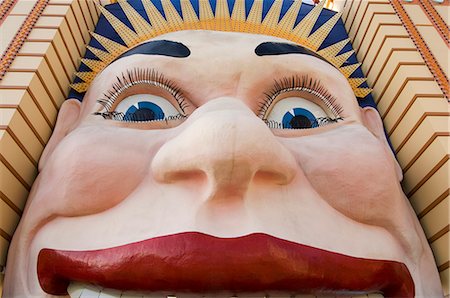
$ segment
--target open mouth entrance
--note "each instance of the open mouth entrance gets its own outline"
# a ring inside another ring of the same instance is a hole
[[[166,297],[170,295],[198,297],[251,297],[278,296],[291,297],[297,295],[311,294],[319,297],[323,295],[335,296],[359,294],[370,295],[381,294],[385,297],[414,297],[414,284],[407,268],[404,264],[395,261],[375,260],[352,257],[284,240],[264,234],[257,233],[235,238],[220,238],[196,232],[189,232],[159,237],[107,249],[84,251],[66,251],[50,249],[43,249],[39,252],[37,269],[40,285],[45,292],[55,295],[66,295],[68,289],[83,289],[89,284],[96,286],[105,293],[115,290],[122,297],[128,293],[152,297]]]
[[[200,297],[215,298],[329,298],[333,297],[340,298],[346,297],[347,298],[383,298],[384,296],[379,293],[352,293],[348,292],[346,293],[322,294],[324,295],[302,294],[292,295],[288,293],[245,293],[237,295],[238,294],[214,294],[188,293],[171,294],[169,295],[162,293],[142,293],[135,291],[124,291],[112,289],[102,288],[98,286],[90,284],[75,283],[71,283],[68,288],[68,292],[71,298],[152,298],[196,298]]]

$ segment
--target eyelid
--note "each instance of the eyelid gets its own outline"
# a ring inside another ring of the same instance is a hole
[[[334,117],[340,117],[344,108],[337,102],[337,98],[332,95],[320,82],[318,79],[314,79],[307,75],[300,76],[296,75],[291,77],[285,77],[279,80],[275,80],[272,88],[269,92],[265,93],[266,99],[261,103],[258,115],[265,121],[268,114],[276,103],[284,98],[286,98],[289,93],[296,92],[304,93],[306,99],[322,106],[325,105],[326,109],[331,112]]]
[[[136,95],[150,95],[163,98],[171,104],[181,115],[186,116],[184,111],[181,107],[178,100],[169,92],[156,86],[143,83],[139,83],[131,86],[122,91],[114,100],[114,101],[110,107],[109,111],[116,111],[118,106],[125,100],[131,96]]]
[[[128,90],[135,86],[141,86],[151,88],[159,88],[154,90],[155,92],[162,91],[166,91],[174,99],[176,103],[175,107],[179,107],[181,113],[186,116],[185,110],[189,106],[180,88],[176,86],[174,82],[166,78],[155,70],[153,69],[135,68],[121,73],[121,75],[116,77],[116,82],[114,82],[108,91],[104,95],[104,97],[96,101],[103,106],[106,111],[110,112],[121,101],[116,101]],[[135,91],[134,94],[138,94]]]

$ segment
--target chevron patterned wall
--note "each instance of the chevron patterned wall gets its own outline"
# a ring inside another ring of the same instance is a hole
[[[0,4],[0,22],[2,62],[0,72],[3,77],[0,81],[0,231],[0,271],[2,271],[6,261],[6,254],[8,246],[21,215],[29,191],[37,173],[37,164],[43,149],[51,134],[59,107],[68,95],[70,82],[85,50],[85,44],[90,40],[89,31],[93,30],[100,14],[92,0],[4,0]],[[5,54],[11,55],[12,59],[5,59]]]
[[[450,2],[439,4],[431,0],[416,0],[410,1],[394,0],[347,1],[343,9],[343,19],[371,87],[386,129],[404,173],[403,188],[414,208],[425,231],[435,257],[446,297],[449,296],[449,149],[450,135],[449,131],[450,111],[448,97],[449,50],[448,45],[449,31],[448,27]]]

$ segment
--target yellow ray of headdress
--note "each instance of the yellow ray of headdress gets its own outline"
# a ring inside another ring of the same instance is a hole
[[[138,36],[142,38],[149,37],[151,36],[152,28],[150,24],[135,10],[132,8],[130,4],[126,1],[118,1],[119,4],[126,15],[128,19],[131,23]]]
[[[244,23],[246,19],[245,14],[245,0],[236,0],[233,9],[233,11],[231,15],[231,19],[232,23],[235,26],[232,26],[232,31],[238,32],[242,32],[244,31],[244,27],[243,23]]]
[[[92,37],[97,41],[109,52],[111,56],[118,56],[123,52],[127,50],[128,48],[112,40],[101,35],[95,33],[91,33]]]
[[[292,30],[295,24],[295,22],[301,6],[301,1],[295,1],[291,6],[277,26],[277,30],[282,34],[278,37],[280,37],[292,40],[291,33],[292,35]]]
[[[342,58],[340,59],[338,58],[342,55],[338,55],[344,48],[349,42],[349,39],[345,39],[332,45],[318,51],[317,53],[322,56],[328,55],[331,57],[329,61],[334,65],[337,67],[341,67],[344,62],[346,61],[349,56],[343,61],[342,62]],[[350,50],[349,53],[351,52]]]
[[[143,1],[143,6],[148,17],[151,22],[152,27],[156,36],[159,35],[164,34],[164,33],[169,31],[168,25],[166,20],[165,19],[151,1]]]
[[[231,31],[231,29],[230,18],[231,18],[229,9],[228,2],[227,0],[217,0],[216,7],[215,16],[217,24],[217,27],[223,28],[224,31]]]
[[[252,7],[247,18],[247,26],[251,28],[246,29],[249,31],[261,33],[262,26],[257,26],[259,28],[252,28],[251,27],[256,25],[253,24],[261,24],[262,19],[263,3],[262,1],[255,1],[255,2]]]
[[[107,52],[93,47],[88,45],[87,48],[89,50],[97,57],[103,62],[107,63],[110,57],[110,54]]]
[[[361,63],[358,63],[354,64],[343,67],[340,68],[341,72],[345,75],[346,78],[349,78],[361,65]]]
[[[334,56],[334,60],[337,62],[334,65],[340,68],[354,53],[354,50],[351,50],[335,57]]]
[[[312,49],[317,50],[326,38],[327,36],[331,31],[341,16],[341,13],[337,13],[329,20],[307,38],[308,43]]]
[[[167,23],[170,27],[170,30],[176,31],[182,28],[183,19],[181,17],[176,10],[171,2],[172,1],[162,1],[162,5],[163,5],[167,22]]]
[[[282,6],[282,1],[275,1],[272,5],[264,19],[263,18],[262,25],[263,29],[262,34],[271,35],[275,35],[276,31],[276,26],[278,23],[281,12]]]
[[[292,33],[297,36],[298,36],[299,40],[307,40],[309,36],[312,29],[317,21],[318,18],[323,9],[324,1],[322,1],[309,12],[300,22],[294,29]]]
[[[199,6],[200,6],[199,11],[201,26],[203,28],[207,30],[214,30],[215,28],[213,20],[214,20],[214,14],[210,5],[209,1],[200,1]]]
[[[126,44],[129,47],[133,45],[135,40],[139,39],[139,35],[137,34],[121,21],[115,16],[102,6],[99,6],[100,10],[102,13],[122,39]]]
[[[181,4],[184,26],[183,25],[184,30],[193,29],[200,29],[199,22],[199,18],[196,13],[190,1],[191,0],[180,0],[180,4]]]

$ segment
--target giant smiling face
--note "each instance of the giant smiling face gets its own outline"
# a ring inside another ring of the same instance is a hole
[[[312,53],[285,40],[261,35],[207,31],[183,31],[164,35],[142,44],[113,62],[96,77],[81,104],[73,99],[66,101],[61,109],[55,131],[40,161],[41,171],[34,185],[22,220],[12,242],[8,261],[5,290],[5,297],[44,297],[49,294],[80,296],[102,292],[124,297],[131,295],[224,296],[325,294],[330,295],[382,294],[386,296],[441,296],[442,292],[432,255],[417,219],[400,187],[401,173],[386,142],[378,113],[372,108],[360,108],[346,79],[338,70]]]

